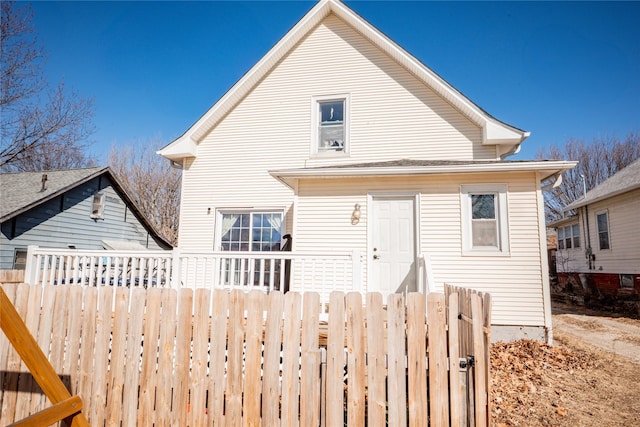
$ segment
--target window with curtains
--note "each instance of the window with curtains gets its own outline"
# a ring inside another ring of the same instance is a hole
[[[223,251],[236,252],[240,251],[257,252],[281,251],[281,229],[283,217],[282,212],[246,212],[221,212],[219,218],[219,248]],[[282,281],[281,276],[283,269],[282,260],[258,259],[246,259],[241,256],[237,258],[231,256],[223,261],[222,281],[227,285],[244,286],[265,286],[280,290]]]
[[[243,212],[241,213],[221,213],[220,249],[224,251],[279,251],[281,243],[281,235],[282,213],[276,212]]]

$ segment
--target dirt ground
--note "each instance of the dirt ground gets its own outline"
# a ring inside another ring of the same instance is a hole
[[[492,426],[498,427],[537,426],[604,426],[640,426],[640,320],[623,317],[614,317],[610,314],[591,311],[565,305],[556,305],[553,316],[554,334],[554,346],[549,346],[540,342],[526,340],[513,343],[497,343],[492,348],[491,372],[492,376],[491,406]]]

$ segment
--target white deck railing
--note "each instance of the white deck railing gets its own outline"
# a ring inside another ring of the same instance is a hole
[[[254,252],[190,252],[177,249],[166,251],[79,250],[46,248],[30,246],[27,253],[25,283],[37,285],[75,284],[89,286],[99,286],[104,285],[134,287],[237,289],[247,290],[258,289],[268,292],[274,290],[314,291],[320,293],[323,303],[329,300],[329,294],[334,290],[346,292],[354,291],[363,293],[368,290],[363,280],[364,254],[358,251],[344,253]],[[418,291],[426,295],[433,290],[434,283],[429,255],[419,254],[416,259]]]
[[[361,291],[361,265],[363,261],[359,252],[343,253],[248,252],[188,252],[177,249],[165,251],[80,250],[45,248],[30,245],[28,249],[25,276],[25,283],[42,285],[73,284],[96,286],[107,285],[138,287],[173,287],[241,289],[286,290],[315,291],[327,294],[333,290],[348,291]]]

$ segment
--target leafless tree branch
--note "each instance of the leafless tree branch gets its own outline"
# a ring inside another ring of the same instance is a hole
[[[181,171],[171,167],[168,162],[155,153],[161,146],[157,141],[149,143],[138,143],[123,147],[112,147],[109,157],[109,165],[144,214],[161,235],[173,243],[177,244],[181,186]]]
[[[540,159],[571,160],[578,161],[576,167],[564,173],[562,185],[549,191],[545,192],[545,213],[548,222],[561,218],[563,210],[567,205],[584,196],[585,189],[589,191],[640,157],[640,134],[636,131],[630,133],[623,139],[612,136],[595,138],[589,143],[579,139],[571,139],[567,141],[564,147],[551,146],[548,150],[539,150],[536,157]]]
[[[76,93],[67,91],[63,82],[51,90],[43,77],[42,65],[45,59],[43,49],[39,46],[34,29],[31,24],[32,14],[27,7],[18,7],[12,2],[2,1],[0,21],[1,60],[0,67],[0,107],[2,111],[0,118],[0,170],[9,171],[30,171],[58,169],[90,165],[94,161],[84,153],[88,144],[87,139],[93,132],[92,118],[93,114],[92,100],[82,98]]]

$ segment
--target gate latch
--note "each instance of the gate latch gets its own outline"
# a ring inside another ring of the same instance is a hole
[[[475,358],[473,355],[469,355],[464,359],[460,360],[460,368],[462,369],[473,368],[475,365]]]

